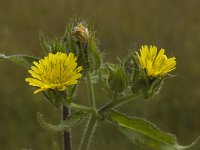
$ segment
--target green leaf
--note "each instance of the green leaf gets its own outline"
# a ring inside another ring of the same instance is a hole
[[[102,58],[100,57],[102,57],[97,45],[97,43],[95,37],[94,31],[90,31],[93,33],[91,33],[91,37],[90,37],[88,45],[89,57],[90,64],[92,68],[90,69],[93,70],[98,70],[101,66],[102,62]]]
[[[63,39],[63,41],[66,47],[68,53],[71,52],[75,54],[77,57],[78,53],[78,49],[75,43],[75,41],[73,37],[73,31],[74,27],[77,23],[77,21],[74,17],[73,19],[71,19],[66,28],[65,33],[62,39]]]
[[[0,59],[6,59],[11,62],[13,62],[17,64],[26,68],[30,68],[32,66],[33,62],[34,61],[38,61],[39,59],[35,57],[24,55],[15,55],[7,56],[4,54],[0,54]]]
[[[182,146],[178,144],[175,136],[171,134],[166,133],[159,130],[156,126],[149,122],[145,120],[139,118],[133,117],[128,117],[122,114],[113,111],[111,114],[111,121],[113,121],[126,136],[134,142],[134,143],[139,144],[139,146],[152,148],[156,150],[198,150],[200,146],[200,138],[197,138],[191,145],[187,146]]]
[[[117,70],[118,68],[119,67],[115,64],[109,63],[107,62],[105,65],[106,68],[109,73],[111,73]]]
[[[135,66],[134,61],[133,63],[132,56],[129,54],[127,54],[127,55],[123,61],[123,66],[126,74],[128,78],[129,82],[132,82],[133,78],[134,69],[136,69]]]
[[[51,47],[48,40],[47,39],[43,34],[41,31],[39,34],[39,37],[40,43],[45,54],[51,53]]]
[[[129,54],[131,57],[132,58],[134,71],[133,72],[133,84],[139,77],[140,79],[141,73],[141,71],[139,63],[135,53],[132,49],[131,51],[130,49]]]
[[[41,31],[39,35],[40,43],[45,54],[51,53],[55,53],[54,54],[58,52],[66,53],[66,43],[63,38],[62,36],[62,38],[58,37],[54,37],[53,39],[49,39],[49,38],[44,36]]]
[[[39,123],[41,126],[42,127],[48,130],[55,132],[61,132],[69,129],[79,124],[84,120],[87,118],[87,114],[83,112],[79,112],[81,111],[77,112],[76,112],[70,115],[68,118],[57,125],[54,125],[46,122],[43,118],[43,113],[42,115],[39,111],[37,114],[37,116]]]
[[[52,53],[54,53],[54,54],[58,52],[66,53],[66,49],[64,44],[65,44],[61,38],[57,37],[54,38],[54,39],[50,41],[50,44]]]

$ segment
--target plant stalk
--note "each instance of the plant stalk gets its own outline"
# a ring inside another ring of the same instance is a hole
[[[71,135],[70,131],[65,131],[62,133],[63,145],[63,150],[72,150],[71,137]],[[62,106],[62,113],[61,111],[62,115],[62,120],[64,120],[68,118],[70,114],[70,112],[69,108],[65,107],[67,106]]]
[[[75,103],[71,103],[69,106],[71,109],[75,110],[84,111],[90,113],[95,113],[95,110],[91,107],[89,107],[81,105]]]
[[[90,115],[89,119],[87,123],[86,128],[84,132],[83,137],[82,137],[80,145],[79,150],[88,150],[90,146],[90,144],[92,140],[93,134],[95,131],[96,126],[97,122],[96,120],[96,116]]]
[[[86,80],[87,85],[88,95],[89,102],[91,106],[95,112],[95,113],[91,114],[88,121],[83,135],[81,141],[80,145],[79,150],[88,150],[90,146],[90,144],[92,140],[93,134],[95,131],[96,126],[97,122],[96,118],[96,109],[94,93],[93,85],[91,75],[88,71],[87,78],[87,82]]]
[[[91,76],[90,72],[88,72],[87,77],[87,82],[88,96],[89,102],[90,104],[93,108],[95,111],[96,107],[94,93],[93,85]]]
[[[118,107],[118,106],[134,99],[136,99],[140,97],[140,94],[139,96],[137,95],[130,94],[132,95],[125,96],[115,100],[111,101],[105,105],[101,108],[100,108],[98,112],[101,114],[106,112],[112,109],[113,108]]]

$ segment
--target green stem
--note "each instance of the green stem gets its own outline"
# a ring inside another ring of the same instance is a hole
[[[91,107],[89,107],[77,104],[73,103],[72,102],[69,106],[71,109],[76,110],[80,110],[81,111],[94,113],[96,111]]]
[[[94,91],[92,81],[91,75],[88,71],[87,78],[87,82],[88,96],[89,102],[91,106],[95,109],[96,109],[95,100],[94,95]]]
[[[79,150],[88,150],[90,146],[90,144],[92,140],[93,133],[95,132],[96,125],[97,124],[96,117],[97,116],[90,115],[90,117],[87,123],[86,128],[84,132],[83,136],[81,140],[81,144],[80,145]]]
[[[98,112],[101,114],[106,112],[112,109],[113,108],[114,108],[131,100],[139,98],[141,96],[131,95],[133,94],[126,96],[120,98],[113,101],[111,101],[105,105],[101,108],[100,108]]]
[[[96,120],[96,109],[94,93],[93,85],[91,75],[88,71],[87,78],[87,82],[86,80],[87,85],[88,95],[89,102],[93,109],[94,112],[95,110],[95,114],[91,114],[86,127],[83,135],[81,141],[80,145],[79,150],[87,150],[89,149],[93,134],[95,130],[97,121]]]

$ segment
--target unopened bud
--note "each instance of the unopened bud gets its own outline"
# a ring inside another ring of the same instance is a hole
[[[123,67],[119,66],[121,67],[118,67],[116,71],[110,71],[109,77],[108,79],[108,83],[110,87],[111,90],[115,93],[120,93],[124,91],[127,87],[127,78],[125,73]]]
[[[84,43],[88,41],[89,36],[89,32],[87,27],[84,27],[82,23],[79,23],[78,25],[74,27],[73,34],[77,41],[82,42],[80,43]]]

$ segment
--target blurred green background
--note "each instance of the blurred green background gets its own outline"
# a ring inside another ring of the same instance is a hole
[[[116,62],[116,56],[122,58],[126,55],[128,48],[145,44],[154,44],[161,48],[165,48],[168,55],[175,55],[177,59],[176,77],[166,79],[162,91],[151,100],[147,101],[142,100],[134,101],[122,107],[121,111],[134,116],[142,117],[154,123],[162,130],[176,134],[180,144],[186,145],[193,141],[200,133],[200,78],[200,19],[200,9],[199,0],[117,0],[113,1],[105,0],[87,0],[83,1],[79,0],[35,0],[31,1],[23,0],[0,0],[0,51],[9,54],[27,54],[37,56],[42,56],[42,52],[39,43],[38,35],[40,30],[45,34],[51,37],[55,35],[62,36],[69,19],[75,15],[85,19],[95,18],[96,22],[97,36],[101,43],[101,50],[105,52],[107,61]],[[53,109],[51,105],[44,101],[41,95],[33,95],[33,91],[24,80],[28,75],[26,70],[16,65],[0,59],[0,150],[19,150],[25,148],[31,148],[34,150],[52,150],[52,141],[59,141],[59,135],[54,133],[50,133],[40,127],[36,119],[36,112],[42,112],[48,121],[54,123],[58,122],[59,114],[58,110]],[[139,148],[132,143],[121,133],[110,125],[100,124],[93,140],[91,150],[138,150]],[[72,130],[73,136],[73,145],[76,150],[83,131],[84,123]],[[79,97],[80,101],[84,103],[85,93],[80,93]],[[98,106],[102,105],[105,101],[98,95]],[[84,86],[80,86],[80,90],[84,88]]]

